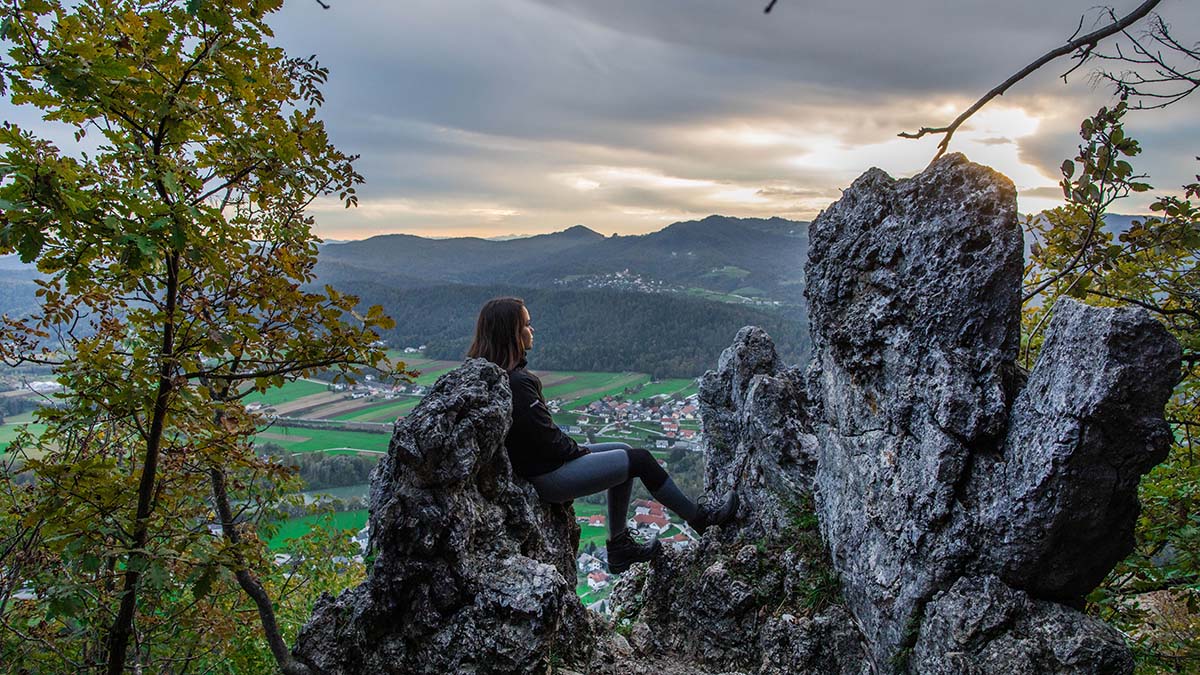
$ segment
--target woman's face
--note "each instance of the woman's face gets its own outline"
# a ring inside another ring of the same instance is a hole
[[[522,327],[520,333],[520,340],[522,349],[528,351],[532,349],[533,343],[533,337],[534,331],[527,308],[522,307]]]

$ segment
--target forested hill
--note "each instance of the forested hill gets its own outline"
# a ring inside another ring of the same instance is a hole
[[[607,290],[538,289],[496,285],[486,286],[449,285],[402,289],[369,282],[341,283],[341,290],[359,295],[366,303],[379,304],[398,321],[395,329],[384,336],[392,346],[426,345],[426,357],[455,360],[464,358],[480,306],[491,297],[516,294],[526,300],[536,329],[535,346],[529,357],[532,368],[558,370],[639,371],[659,377],[694,377],[715,366],[717,358],[743,325],[760,325],[772,335],[785,362],[798,363],[807,351],[805,324],[796,319],[743,306],[670,295]]]

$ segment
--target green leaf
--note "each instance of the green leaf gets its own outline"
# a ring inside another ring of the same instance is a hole
[[[192,16],[196,16],[200,8],[201,4],[201,0],[188,0],[186,4],[186,10],[188,14]]]
[[[193,585],[191,590],[194,599],[198,602],[210,593],[216,576],[216,569],[211,566],[206,566],[203,572]]]
[[[1073,176],[1074,172],[1074,164],[1071,160],[1067,159],[1062,163],[1061,170],[1065,178],[1069,180]]]
[[[1085,274],[1072,286],[1069,292],[1070,296],[1077,299],[1081,299],[1085,297],[1091,284],[1092,278],[1091,274]]]
[[[4,199],[0,199],[0,211],[24,211],[26,210],[22,205],[15,203],[9,201]]]
[[[171,172],[167,172],[163,174],[162,179],[164,185],[171,194],[178,194],[179,190],[179,186],[175,175]]]
[[[170,576],[167,570],[159,562],[155,561],[148,566],[145,572],[145,580],[148,585],[155,588],[163,588],[169,580]]]
[[[131,72],[130,68],[126,65],[122,63],[110,61],[101,61],[93,64],[91,68],[93,72],[107,78],[123,78],[128,76]]]
[[[34,230],[27,230],[17,244],[17,250],[23,263],[31,263],[38,257],[44,244],[44,237],[40,231]]]

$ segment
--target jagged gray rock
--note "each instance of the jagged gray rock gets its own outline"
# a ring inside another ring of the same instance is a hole
[[[428,396],[397,425],[386,457],[377,468],[372,478],[369,555],[375,557],[366,582],[334,599],[324,595],[298,637],[295,656],[324,673],[542,673],[551,659],[580,660],[592,646],[591,623],[575,595],[575,554],[579,533],[571,507],[543,504],[526,481],[514,481],[503,442],[511,421],[511,395],[504,370],[481,359],[474,359],[438,379]]]
[[[1057,306],[1043,354],[1024,388],[1014,364],[1018,345],[1022,247],[1013,187],[1006,177],[950,154],[910,180],[895,181],[874,168],[862,176],[811,225],[807,288],[814,356],[808,375],[811,425],[817,438],[816,494],[819,517],[848,606],[867,638],[873,663],[881,670],[899,667],[923,628],[928,603],[968,574],[993,574],[1036,597],[1078,601],[1130,547],[1138,477],[1164,455],[1166,443],[1161,411],[1178,372],[1178,344],[1141,310],[1109,310],[1066,301]],[[1012,650],[1056,642],[1053,633],[1040,642],[1031,637],[1051,630],[1041,610],[1000,628]],[[1097,649],[1073,668],[1124,672],[1127,653]],[[1060,640],[1104,641],[1102,625],[1080,620],[1055,625],[1079,631]],[[917,673],[937,659],[937,649],[952,649],[932,639],[925,642]],[[992,665],[992,672],[1023,672],[1019,666]],[[1055,616],[1076,616],[1058,605]],[[1043,663],[1030,651],[1028,662]]]
[[[1014,675],[1040,675],[1046,673],[1082,675],[1114,675],[1133,671],[1133,660],[1119,632],[1097,620],[1053,602],[1032,600],[1026,593],[1010,588],[995,576],[961,577],[948,591],[938,592],[926,607],[926,613],[909,665],[911,671],[925,675],[988,675],[1002,673]]]
[[[681,551],[669,551],[642,570],[625,575],[610,597],[615,622],[631,622],[635,639],[642,625],[647,639],[633,641],[640,658],[670,656],[695,668],[727,669],[759,674],[816,673],[851,675],[870,672],[863,638],[841,602],[837,581],[817,529],[812,496],[817,444],[808,424],[806,388],[801,370],[780,363],[769,336],[759,328],[745,327],[721,356],[716,371],[709,371],[700,381],[699,404],[707,443],[706,492],[715,498],[736,487],[741,497],[738,517],[732,525],[708,530],[698,545]]]
[[[993,449],[1002,436],[1010,397],[1004,366],[1014,363],[1018,347],[1022,243],[1012,183],[1000,174],[950,154],[910,180],[895,181],[878,169],[869,170],[811,224],[806,296],[812,325],[814,397],[820,410],[814,424],[820,450],[817,474],[819,516],[850,607],[866,632],[877,664],[886,664],[906,640],[906,626],[921,603],[951,582],[971,555],[970,523],[957,503],[972,449]]]
[[[744,327],[736,336],[732,345],[721,354],[716,371],[708,371],[701,380],[698,399],[706,440],[706,493],[720,497],[736,487],[741,497],[737,536],[742,539],[766,535],[787,528],[793,502],[810,493],[816,466],[816,440],[803,409],[807,400],[802,370],[781,364],[770,338],[760,327]]]
[[[1091,307],[1067,298],[1057,304],[1038,361],[1012,412],[1008,436],[1000,455],[982,454],[975,463],[970,488],[982,538],[989,544],[978,567],[998,574],[1008,585],[1025,590],[1038,597],[1077,603],[1134,547],[1133,531],[1138,512],[1137,487],[1140,476],[1167,457],[1171,429],[1163,418],[1163,405],[1171,393],[1181,350],[1162,325],[1141,309]]]

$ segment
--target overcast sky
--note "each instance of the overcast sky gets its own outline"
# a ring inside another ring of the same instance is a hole
[[[363,156],[356,166],[366,178],[357,210],[324,201],[314,208],[319,235],[343,240],[394,231],[434,236],[532,234],[583,224],[603,233],[640,233],[711,214],[810,219],[839,196],[839,190],[872,165],[904,177],[926,166],[937,141],[897,139],[896,132],[946,123],[987,90],[1071,35],[1083,13],[1093,25],[1095,0],[887,0],[781,0],[768,16],[762,0],[419,0],[391,3],[333,0],[325,11],[313,0],[289,0],[273,22],[278,42],[297,57],[314,53],[331,70],[323,116],[338,147]],[[951,148],[1007,174],[1018,186],[1024,211],[1054,206],[1061,161],[1075,154],[1079,121],[1113,99],[1109,90],[1091,88],[1086,72],[1078,71],[1065,86],[1057,76],[1070,66],[1065,60],[1021,84],[986,108],[956,136]],[[1145,152],[1136,164],[1157,188],[1176,189],[1200,170],[1200,95],[1166,110],[1127,117],[1127,133],[1142,140]],[[1190,42],[1200,36],[1200,2],[1164,0],[1159,11]],[[1144,212],[1148,198],[1120,205],[1121,212]],[[1128,12],[1141,0],[1116,0],[1117,13]]]

